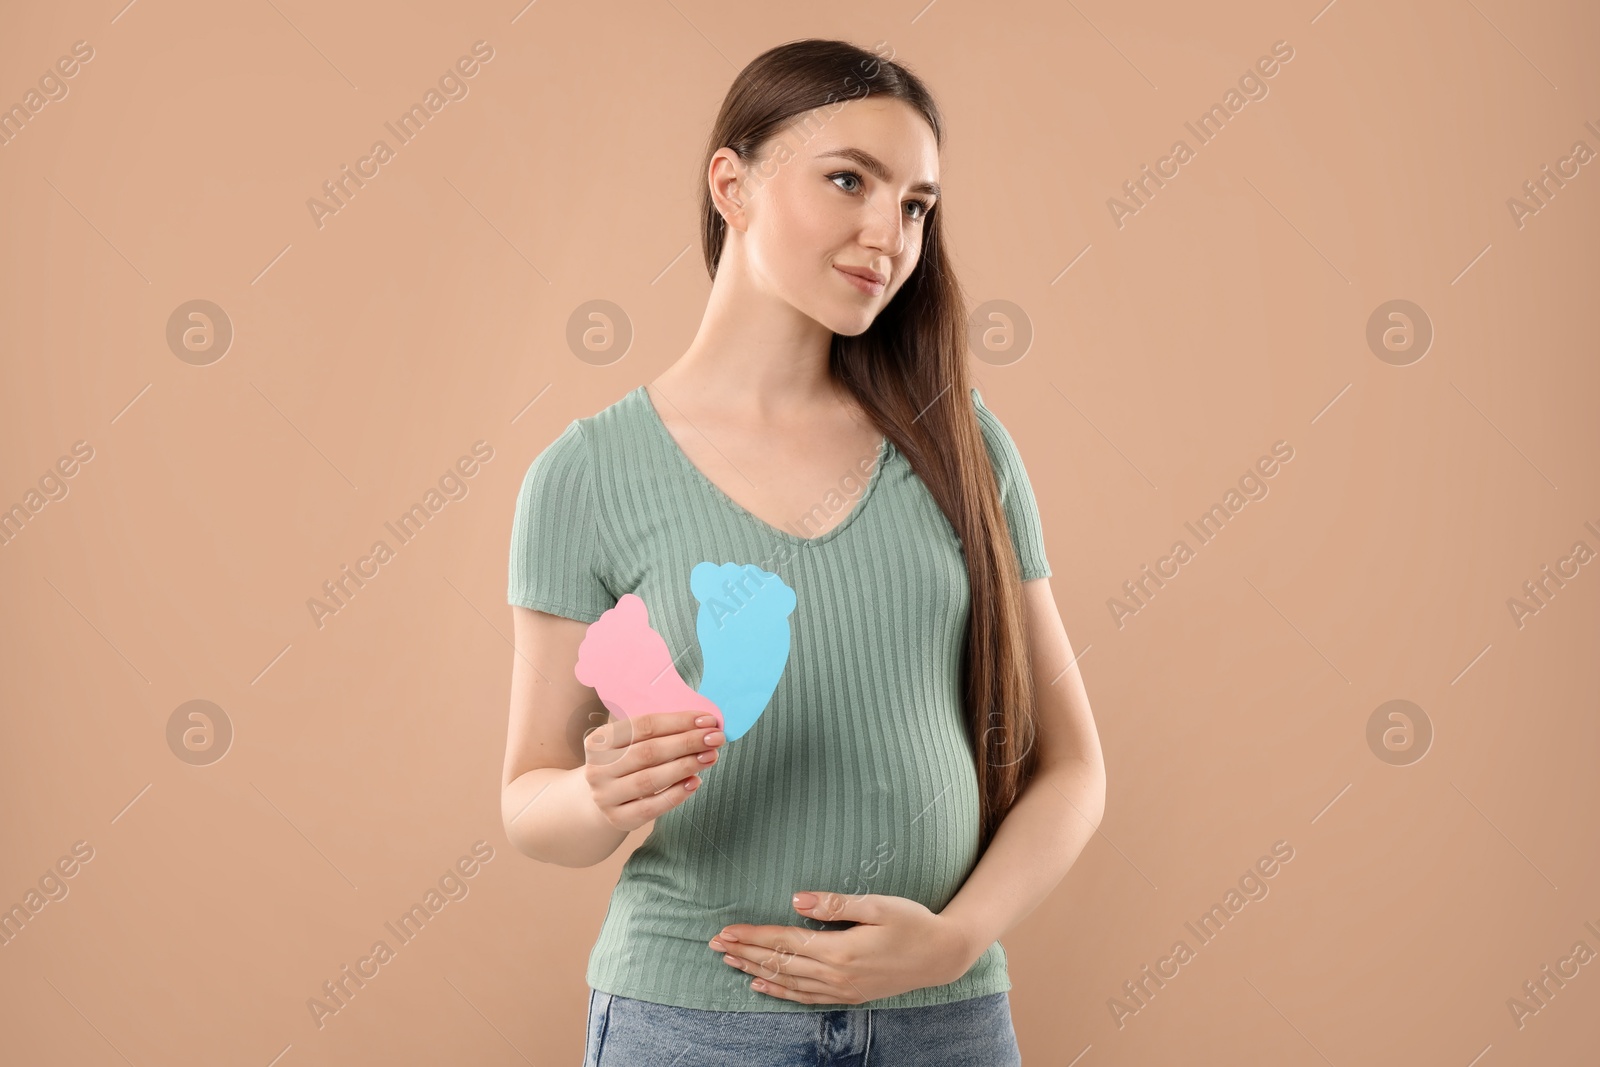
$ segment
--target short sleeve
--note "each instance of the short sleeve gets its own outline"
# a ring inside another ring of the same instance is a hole
[[[1052,572],[1047,560],[1041,519],[1036,499],[1020,453],[1013,439],[1000,421],[983,403],[977,388],[972,388],[972,395],[976,415],[995,470],[1003,509],[1019,562],[1021,581],[1050,576]]]
[[[581,425],[575,420],[531,462],[518,493],[512,528],[508,574],[508,603],[591,623],[617,602],[605,583],[605,562],[590,453]]]

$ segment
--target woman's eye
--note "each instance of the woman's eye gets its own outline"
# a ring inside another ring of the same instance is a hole
[[[918,210],[911,216],[914,221],[920,221],[931,211],[934,205],[932,201],[922,200],[907,201],[907,207],[914,207]],[[834,174],[828,176],[828,180],[833,181],[847,180],[856,184],[854,187],[848,188],[841,187],[844,191],[852,193],[856,192],[861,182],[860,176],[853,172],[847,171]]]
[[[859,185],[861,179],[854,172],[840,172],[829,176],[829,181],[836,181],[842,179],[847,179]],[[851,192],[856,191],[853,189],[845,189],[844,191]]]

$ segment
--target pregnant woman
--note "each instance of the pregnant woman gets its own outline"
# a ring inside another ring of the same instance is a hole
[[[805,39],[766,51],[737,76],[713,127],[702,169],[701,238],[712,287],[696,338],[675,364],[594,415],[572,421],[530,464],[516,504],[508,575],[516,639],[502,813],[511,844],[541,862],[584,868],[607,859],[642,825],[654,826],[626,861],[588,962],[587,1067],[937,1066],[1019,1064],[1002,936],[1036,908],[1066,874],[1102,818],[1106,775],[1085,689],[1053,597],[1038,506],[1016,443],[969,382],[965,311],[943,228],[939,172],[943,122],[924,84],[901,64],[843,42]],[[681,676],[681,706],[612,719],[575,673],[588,624],[644,626],[666,647],[660,662],[612,657],[610,671]]]

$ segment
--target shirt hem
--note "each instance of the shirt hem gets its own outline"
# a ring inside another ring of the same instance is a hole
[[[751,991],[750,996],[759,1000],[700,999],[623,982],[600,981],[597,985],[592,975],[587,978],[590,988],[612,995],[675,1007],[697,1010],[728,1012],[811,1012],[849,1010],[853,1011],[934,1006],[959,1002],[1010,990],[1012,986],[1007,971],[1001,970],[996,974],[972,983],[962,980],[942,986],[927,987],[894,996],[858,1003],[801,1003]]]
[[[598,620],[604,612],[568,606],[555,601],[534,597],[510,595],[507,603],[584,622],[593,622]]]

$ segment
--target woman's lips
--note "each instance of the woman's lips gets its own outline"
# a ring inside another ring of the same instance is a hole
[[[885,283],[878,282],[835,266],[834,269],[844,278],[864,294],[873,296],[880,295],[885,287]]]

